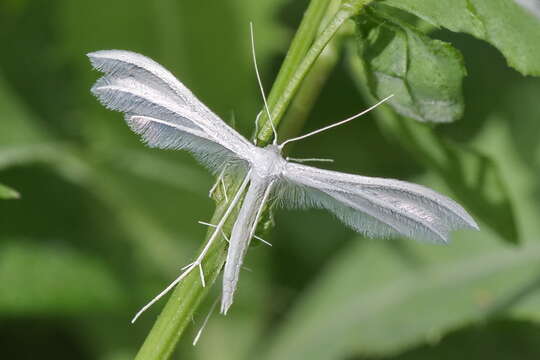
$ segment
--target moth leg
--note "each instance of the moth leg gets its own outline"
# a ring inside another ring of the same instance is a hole
[[[271,243],[256,235],[253,235],[253,239],[254,238],[260,241],[266,245],[272,247],[272,245]],[[199,224],[215,228],[216,226],[216,225],[201,221],[198,221]],[[225,232],[222,229],[222,234],[226,241],[229,242],[230,242],[230,240],[227,236]]]
[[[226,167],[226,165],[221,171],[216,181],[212,186],[209,191],[208,197],[212,198],[220,183],[225,171]]]
[[[203,268],[201,263],[198,264],[198,265],[200,277],[202,286],[205,287],[206,287],[206,283]]]
[[[187,266],[183,272],[161,292],[156,296],[152,300],[139,310],[136,314],[131,321],[133,324],[137,319],[143,313],[171,290],[188,275],[189,275],[196,266],[195,261]]]
[[[236,205],[240,199],[249,182],[251,171],[251,169],[246,175],[238,190],[219,222],[215,227],[215,230],[209,238],[201,252],[193,262],[183,268],[183,272],[161,292],[142,308],[137,313],[131,321],[133,324],[139,316],[171,290],[194,270],[194,269],[199,268],[199,272],[201,279],[201,283],[204,288],[206,284],[204,277],[204,273],[202,267],[202,262],[209,250],[211,246],[218,236],[222,231],[223,226]]]
[[[228,203],[229,199],[228,200],[227,189],[224,181],[224,177],[221,177],[221,182],[223,194],[225,198],[225,202]]]
[[[222,191],[225,198],[226,202],[228,202],[228,197],[224,180],[225,175],[228,165],[229,164],[226,164],[221,171],[217,178],[215,183],[213,185],[209,191],[209,198],[213,198],[214,194],[219,186],[221,185],[222,189],[220,190]]]
[[[233,110],[231,110],[231,114],[229,124],[234,130],[236,127],[236,118],[235,111]]]
[[[255,128],[253,140],[254,145],[257,145],[257,136],[259,129],[259,122],[260,118],[263,113],[263,111],[260,111],[257,115],[255,121]]]
[[[198,221],[199,224],[204,225],[206,226],[215,228],[218,225],[216,225],[201,221]],[[223,229],[222,231],[221,229],[222,235],[227,242],[230,242],[230,240]]]
[[[253,235],[253,237],[261,242],[266,245],[272,247],[272,244],[271,243],[256,235]]]
[[[210,309],[204,320],[202,325],[198,331],[193,341],[192,346],[196,346],[202,334],[202,333],[206,326],[215,309],[218,302],[219,298],[215,300]]]
[[[186,265],[181,268],[180,270],[183,271],[190,267],[193,263],[190,263]]]

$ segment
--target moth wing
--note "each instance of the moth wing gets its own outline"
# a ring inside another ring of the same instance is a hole
[[[107,108],[125,113],[126,121],[133,131],[139,134],[148,146],[166,149],[185,149],[191,152],[203,163],[216,171],[225,164],[235,160],[244,160],[253,145],[223,121],[194,96],[192,92],[188,89],[167,70],[152,59],[133,52],[121,50],[103,50],[87,54],[94,68],[104,73],[103,77],[98,80],[92,88],[92,92]]]
[[[448,242],[450,231],[465,228],[479,229],[477,223],[461,206],[449,198],[423,186],[396,180],[361,176],[320,169],[299,164],[288,163],[284,172],[278,195],[284,205],[290,207],[308,207],[323,208],[332,212],[342,221],[353,229],[370,237],[391,237],[400,235],[419,240],[431,242]]]

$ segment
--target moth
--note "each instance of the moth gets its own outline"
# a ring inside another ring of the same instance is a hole
[[[175,286],[190,273],[198,269],[203,287],[205,283],[202,263],[212,243],[223,234],[223,225],[236,206],[240,207],[230,235],[226,262],[224,267],[221,303],[221,313],[226,314],[232,304],[243,261],[265,204],[272,198],[280,205],[291,208],[318,208],[327,209],[343,222],[358,232],[370,237],[388,237],[401,236],[433,242],[448,242],[450,231],[462,228],[479,229],[472,217],[456,202],[423,186],[397,180],[362,176],[320,169],[283,158],[282,152],[285,145],[347,122],[365,113],[389,98],[354,116],[329,126],[278,144],[277,133],[274,128],[274,142],[266,147],[259,147],[250,142],[222,120],[194,96],[192,92],[163,67],[149,58],[133,52],[120,50],[104,50],[87,54],[94,68],[104,73],[91,90],[103,105],[110,109],[124,113],[126,123],[148,146],[162,149],[187,150],[216,175],[225,171],[239,174],[243,179],[234,196],[228,200],[227,209],[219,222],[213,225],[214,231],[196,259],[182,269],[182,273],[164,290],[137,313],[133,320]],[[260,86],[260,77],[255,63],[255,67]],[[270,114],[265,100],[266,111]]]

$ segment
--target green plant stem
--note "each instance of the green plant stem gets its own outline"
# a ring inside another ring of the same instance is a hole
[[[312,0],[302,20],[299,30],[292,43],[269,99],[277,99],[269,103],[274,124],[278,124],[305,77],[323,50],[345,21],[360,10],[362,6],[372,0],[350,0],[343,3],[322,32],[317,36],[318,31],[327,9],[332,0]],[[226,241],[215,241],[210,248],[202,264],[207,286],[202,288],[198,273],[195,271],[188,275],[175,289],[136,356],[137,360],[169,359],[183,332],[191,320],[194,313],[221,271],[226,258]],[[264,125],[256,136],[261,145],[268,143],[272,136],[272,129],[266,121]],[[227,207],[224,202],[219,202],[212,219],[212,223],[217,223],[222,217]],[[236,216],[232,213],[224,228],[225,232],[229,231]],[[241,181],[237,178],[235,183],[229,185],[230,191],[235,193]],[[212,229],[210,229],[205,241],[208,241]],[[315,96],[319,93],[314,90],[310,96]]]
[[[304,80],[298,93],[294,98],[289,107],[280,127],[280,134],[285,139],[297,136],[303,127],[323,87],[332,71],[339,60],[343,41],[343,37],[340,32],[330,42],[321,54],[311,70]],[[294,144],[293,142],[286,150],[290,151]]]
[[[295,42],[306,42],[311,40],[318,30],[313,24],[301,33],[294,39],[291,48],[292,55],[289,58],[289,62],[285,61],[283,65],[283,69],[279,74],[269,96],[268,101],[273,125],[277,128],[288,107],[298,90],[302,82],[328,43],[334,36],[346,20],[355,15],[366,5],[373,0],[350,0],[343,2],[326,27],[317,37],[310,48],[307,51],[301,61],[299,61],[299,56],[294,53],[297,51],[301,54],[306,45],[298,46],[298,49],[294,48]],[[264,124],[261,129],[257,138],[259,144],[264,145],[268,143],[273,136],[272,129],[267,114],[263,112],[260,121]],[[328,0],[324,5],[328,7]],[[319,3],[319,1],[314,1],[314,3]]]
[[[284,90],[286,89],[293,75],[304,58],[320,29],[321,22],[331,4],[332,0],[312,0],[305,12],[302,20],[291,43],[290,47],[282,64],[268,96],[268,104],[273,116],[275,106]],[[263,145],[269,142],[272,136],[271,127],[267,123],[268,117],[265,111],[262,116],[264,126],[260,129],[259,133],[255,135],[255,140],[258,141],[258,145]],[[276,124],[280,121],[276,121],[274,115],[273,117]]]
[[[135,359],[168,359],[174,350],[177,343],[186,327],[190,322],[195,311],[213,283],[217,278],[226,258],[226,241],[215,241],[209,250],[204,260],[203,265],[204,272],[207,283],[207,287],[202,287],[197,270],[192,272],[177,286],[158,318],[138,353]],[[212,219],[212,223],[218,223],[226,210],[227,204],[222,201],[217,208]],[[226,225],[224,229],[226,232],[230,227],[230,220]],[[213,229],[210,228],[207,237],[207,241]]]

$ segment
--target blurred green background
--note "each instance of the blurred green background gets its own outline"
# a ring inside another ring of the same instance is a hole
[[[89,1],[71,0],[0,0],[0,182],[20,192],[20,199],[0,200],[0,359],[132,359],[164,303],[162,300],[132,326],[129,321],[134,313],[170,281],[196,252],[207,230],[196,221],[210,219],[215,204],[206,196],[214,179],[186,153],[146,149],[124,123],[120,114],[107,111],[90,95],[89,88],[99,75],[90,68],[85,53],[102,49],[127,49],[145,54],[167,67],[213,110],[247,136],[253,132],[254,117],[262,106],[249,53],[249,20],[255,24],[258,57],[265,85],[269,89],[308,1],[283,0]],[[174,358],[181,359],[479,359],[540,359],[540,141],[540,79],[518,75],[492,46],[470,36],[439,31],[433,36],[451,42],[463,53],[468,72],[464,85],[466,115],[456,123],[435,128],[412,126],[422,137],[425,131],[466,152],[459,176],[469,187],[460,194],[476,194],[466,206],[480,222],[481,232],[457,232],[448,246],[362,239],[324,211],[277,211],[274,228],[267,237],[274,247],[252,246],[234,307],[227,317],[213,315],[197,347],[190,344],[220,286],[197,313]],[[372,176],[390,177],[426,184],[447,195],[457,196],[444,172],[417,156],[379,117],[370,116],[297,144],[292,152],[295,157],[329,157],[336,160],[329,168]],[[341,119],[370,105],[356,88],[345,61],[338,62],[305,125],[311,130]],[[504,214],[493,220],[490,213]],[[448,163],[447,172],[457,170]]]

